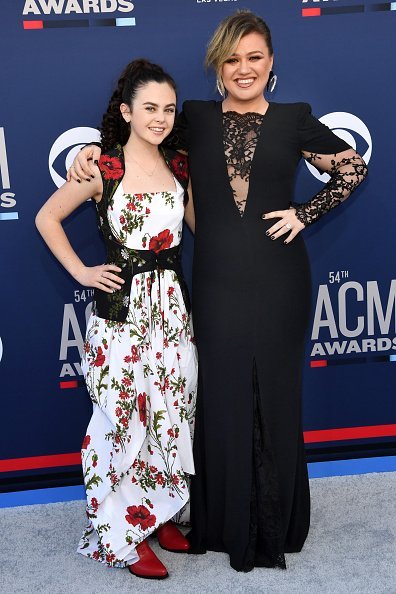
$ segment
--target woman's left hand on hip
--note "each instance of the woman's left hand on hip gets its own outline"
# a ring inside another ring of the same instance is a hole
[[[288,234],[284,241],[285,245],[291,242],[301,230],[305,228],[304,224],[300,222],[295,213],[295,208],[292,207],[286,210],[274,211],[262,214],[262,219],[280,219],[266,231],[266,235],[272,240],[275,240],[287,234]]]

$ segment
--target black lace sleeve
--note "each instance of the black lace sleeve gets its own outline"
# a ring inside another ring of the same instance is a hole
[[[327,212],[341,203],[354,191],[367,175],[367,167],[361,156],[355,153],[351,156],[342,158],[340,154],[347,150],[352,151],[351,147],[343,140],[336,135],[325,125],[312,115],[311,105],[302,103],[297,106],[299,111],[297,127],[300,150],[310,155],[305,159],[316,167],[320,164],[321,155],[333,155],[330,166],[327,170],[331,180],[309,201],[301,204],[297,203],[291,204],[296,210],[296,217],[306,226],[315,222]],[[322,172],[323,168],[317,167]]]
[[[359,185],[363,181],[367,174],[367,167],[361,156],[356,153],[352,156],[347,158],[337,158],[336,154],[331,161],[330,179],[324,187],[312,199],[305,203],[292,203],[291,207],[295,207],[297,219],[306,226],[315,222],[328,211],[337,206],[347,198]],[[317,154],[313,153],[305,160],[315,165],[320,158]]]

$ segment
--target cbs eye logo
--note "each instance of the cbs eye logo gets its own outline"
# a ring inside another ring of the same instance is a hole
[[[58,188],[66,181],[64,175],[72,163],[76,155],[83,146],[91,142],[96,142],[100,141],[100,134],[98,130],[88,127],[77,127],[68,130],[60,135],[55,141],[51,148],[49,155],[49,171],[53,181]],[[57,167],[58,171],[56,171],[55,166]],[[61,171],[62,175],[57,172]]]
[[[364,153],[359,147],[358,151],[362,156],[367,165],[370,160],[372,152],[372,141],[370,133],[363,121],[353,114],[346,112],[332,112],[319,118],[321,122],[330,128],[332,132],[349,144],[352,148],[357,149],[357,140],[359,145],[363,144],[361,138],[366,143],[367,147]],[[330,177],[327,173],[321,173],[312,165],[306,162],[307,167],[314,177],[323,183],[327,183]]]

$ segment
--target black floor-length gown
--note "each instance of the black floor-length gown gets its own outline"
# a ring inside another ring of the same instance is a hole
[[[292,199],[295,174],[302,150],[329,155],[351,148],[312,116],[308,104],[270,104],[265,115],[222,113],[222,104],[214,101],[187,101],[184,105],[178,126],[179,142],[188,148],[196,219],[195,247],[193,270],[193,319],[199,356],[199,382],[194,452],[197,475],[192,480],[191,507],[192,529],[189,536],[193,552],[222,551],[229,553],[231,566],[237,570],[248,571],[255,566],[285,567],[284,552],[300,551],[308,533],[310,513],[309,488],[302,436],[300,396],[304,343],[310,308],[310,271],[304,242],[300,234],[287,246],[281,238],[273,241],[264,233],[275,221],[261,219],[263,213],[288,208]]]

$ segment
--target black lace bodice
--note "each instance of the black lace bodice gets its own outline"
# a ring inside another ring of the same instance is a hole
[[[235,202],[242,217],[244,213],[248,194],[251,167],[264,116],[260,114],[251,112],[240,114],[233,111],[223,112],[223,141],[229,179]],[[339,159],[333,158],[330,173],[330,181],[310,200],[304,203],[292,203],[291,206],[295,208],[297,218],[306,226],[312,224],[327,212],[341,203],[355,190],[367,174],[367,167],[361,157],[357,154],[348,158]],[[305,160],[320,168],[320,156],[312,152]]]
[[[249,181],[252,161],[260,132],[263,115],[256,113],[250,113],[241,114],[231,111],[223,113],[223,142],[230,184],[233,192],[235,202],[241,216],[243,216],[246,204],[249,186]]]

